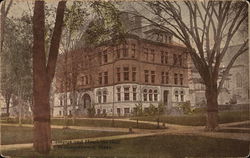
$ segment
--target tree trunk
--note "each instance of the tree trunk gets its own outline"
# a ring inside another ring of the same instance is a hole
[[[50,150],[51,144],[51,135],[50,118],[50,114],[49,95],[49,82],[47,82],[41,78],[40,77],[40,81],[35,82],[35,83],[39,82],[44,84],[34,84],[34,115],[33,113],[34,121],[34,135],[33,139],[34,143],[33,145],[36,151],[43,154],[48,154]],[[43,86],[39,87],[41,86],[39,85],[45,85]]]
[[[10,114],[9,111],[10,101],[11,97],[8,97],[6,100],[6,112],[8,118]]]
[[[54,76],[59,47],[60,42],[63,23],[64,14],[64,10],[66,6],[66,1],[59,1],[57,9],[56,16],[55,24],[50,44],[50,47],[48,61],[46,60],[45,45],[45,11],[44,13],[45,6],[45,2],[40,0],[36,0],[35,3],[33,19],[33,39],[34,37],[33,44],[33,90],[34,104],[33,111],[34,131],[33,144],[35,151],[36,151],[42,154],[48,154],[50,150],[51,144],[51,138],[50,115],[50,102],[49,104],[50,87]],[[46,61],[48,62],[46,66]]]
[[[50,118],[50,110],[49,99],[50,85],[51,83],[47,74],[46,67],[45,46],[44,48],[45,43],[45,39],[44,35],[45,29],[44,23],[45,19],[44,12],[44,1],[35,1],[35,4],[33,20],[33,34],[34,38],[33,47],[33,87],[34,107],[33,111],[34,129],[33,144],[35,151],[36,151],[42,154],[48,154],[50,150],[51,144],[51,139]]]
[[[218,97],[217,86],[216,84],[213,86],[207,86],[206,89],[206,93],[205,91],[207,102],[207,115],[206,120],[207,118],[206,130],[211,131],[213,131],[217,129],[218,127],[218,103],[217,99]]]

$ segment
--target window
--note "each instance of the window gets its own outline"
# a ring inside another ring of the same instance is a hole
[[[163,64],[167,64],[168,62],[168,52],[165,52],[161,51],[161,63]]]
[[[165,52],[165,64],[169,63],[168,62],[168,52]]]
[[[153,99],[152,95],[153,97],[153,92],[150,88],[149,93],[149,101],[152,101]]]
[[[162,72],[162,76],[161,83],[166,84],[170,83],[169,82],[169,76],[168,72]]]
[[[181,101],[184,102],[184,91],[181,91],[180,93]]]
[[[106,109],[103,109],[103,114],[106,114]]]
[[[179,101],[178,96],[178,91],[175,91],[175,99],[177,103]]]
[[[134,44],[132,44],[131,47],[132,47],[131,50],[131,57],[134,58],[135,58],[136,48],[135,49],[136,45]]]
[[[151,61],[154,62],[155,58],[155,54],[153,49],[151,49]]]
[[[117,81],[120,82],[121,80],[120,68],[118,66],[117,71]]]
[[[145,82],[148,83],[149,81],[149,71],[148,70],[144,70],[144,72]]]
[[[60,110],[59,113],[60,117],[62,114],[62,112]]]
[[[124,88],[124,100],[127,101],[129,100],[129,87],[125,87],[127,88]]]
[[[99,84],[102,84],[102,73],[99,73]]]
[[[119,87],[117,87],[117,101],[121,101],[121,88]]]
[[[123,44],[123,57],[128,57],[128,48],[127,44]]]
[[[106,49],[103,53],[103,63],[107,63],[108,62],[108,58],[107,51]]]
[[[123,68],[124,72],[124,81],[129,81],[129,67],[125,67]]]
[[[167,72],[165,72],[166,78],[165,83],[168,84],[169,82],[169,73]]]
[[[164,64],[165,59],[164,61],[165,58],[164,53],[165,52],[161,51],[161,63]]]
[[[173,65],[176,65],[177,63],[177,55],[175,54],[173,54]]]
[[[136,89],[138,88],[134,87],[133,88],[133,101],[136,101],[137,100],[136,95]]]
[[[98,99],[98,103],[101,103],[102,98],[101,94],[102,95],[100,91],[98,91],[97,94]]]
[[[90,84],[89,83],[89,78],[90,77],[86,76],[86,85]]]
[[[73,103],[73,99],[71,97],[70,99],[70,105],[74,104]]]
[[[179,63],[181,67],[182,65],[182,55],[179,55],[178,57],[179,59]]]
[[[64,98],[60,97],[60,106],[63,106],[63,99]]]
[[[178,74],[175,73],[174,76],[174,84],[178,84]]]
[[[104,72],[104,84],[108,84],[108,72]]]
[[[124,108],[124,114],[129,114],[130,108]]]
[[[121,109],[119,108],[117,108],[117,111],[118,117],[121,113]]]
[[[132,67],[132,81],[136,81],[136,67]]]
[[[119,60],[120,56],[120,50],[119,46],[116,46],[116,51],[117,57]]]
[[[151,82],[154,83],[155,83],[155,71],[151,71]]]
[[[145,60],[148,61],[149,59],[148,48],[144,48],[144,52]]]
[[[180,76],[180,85],[183,85],[183,74],[179,74]]]
[[[162,79],[161,77],[161,83],[164,84],[165,82],[165,73],[163,71],[161,74]]]
[[[156,90],[154,90],[154,101],[158,101],[158,91]]]
[[[98,63],[101,64],[102,64],[102,56],[101,52],[98,52]]]
[[[144,89],[143,94],[143,100],[146,101],[147,101],[147,89]]]
[[[103,92],[103,103],[106,103],[107,101],[107,91],[105,89]]]
[[[100,109],[97,109],[97,114],[100,115],[101,111]]]

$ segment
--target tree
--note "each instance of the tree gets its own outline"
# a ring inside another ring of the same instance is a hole
[[[83,54],[78,50],[84,51],[91,52],[92,48],[100,44],[105,41],[112,39],[116,36],[121,36],[121,27],[120,22],[118,18],[118,11],[111,2],[98,2],[73,2],[72,5],[67,8],[65,12],[65,26],[63,31],[62,42],[62,52],[60,55],[60,62],[58,62],[57,69],[58,80],[63,88],[62,92],[64,93],[64,106],[65,122],[67,122],[67,113],[68,109],[67,100],[67,93],[72,92],[70,96],[72,101],[71,104],[73,108],[73,124],[75,121],[77,98],[78,92],[77,82],[80,77],[82,69],[88,69],[88,71],[92,71],[93,68],[90,68],[90,61],[94,55],[88,54],[89,55]],[[78,60],[85,57],[85,60]],[[87,84],[91,84],[92,80]]]
[[[72,120],[73,118],[73,125],[75,122],[76,109],[77,101],[77,90],[76,88],[77,84],[77,80],[79,69],[79,64],[77,61],[77,57],[79,57],[77,53],[73,51],[77,46],[84,32],[87,25],[88,25],[87,16],[90,15],[86,12],[89,10],[85,8],[86,3],[84,2],[79,2],[75,1],[75,2],[65,10],[65,17],[64,21],[65,25],[62,36],[62,51],[61,55],[64,59],[63,60],[65,61],[60,62],[59,68],[58,69],[59,71],[63,71],[62,74],[63,76],[61,80],[62,83],[64,88],[63,92],[65,93],[63,99],[64,97],[64,108],[65,122],[67,122],[67,113],[68,109],[67,100],[67,94],[69,90],[71,90],[71,94],[70,96],[72,101],[73,111]]]
[[[226,53],[230,53],[227,50],[231,43],[232,39],[236,36],[237,32],[247,18],[247,14],[244,14],[244,8],[247,8],[247,3],[243,2],[221,1],[203,1],[199,2],[195,1],[172,2],[168,1],[158,1],[156,2],[150,2],[140,3],[146,11],[144,14],[153,16],[147,16],[139,15],[148,21],[152,25],[172,34],[186,46],[195,66],[199,73],[206,87],[205,94],[207,101],[207,122],[206,129],[210,131],[215,130],[218,126],[218,103],[217,99],[220,90],[228,73],[234,62],[242,53],[248,49],[248,39],[244,39],[243,43],[239,49],[232,58],[225,70],[222,79],[218,81],[220,66],[222,60]],[[239,5],[241,7],[234,7],[235,4]]]
[[[9,12],[11,6],[13,2],[13,0],[12,0],[7,4],[5,0],[3,3],[2,3],[0,12],[1,14],[0,19],[0,60],[2,64],[3,61],[2,58],[2,53],[4,41],[5,31],[5,25],[7,16]],[[10,99],[12,95],[12,88],[8,85],[2,85],[2,82],[1,84],[1,90],[3,86],[5,90],[6,91],[2,91],[2,94],[5,99],[6,106],[7,110],[7,114],[9,117],[9,109]],[[4,80],[7,81],[6,76],[3,76],[2,78],[2,71],[0,71],[1,83],[3,79]],[[1,65],[0,63],[0,67],[1,67]]]
[[[19,106],[21,106],[21,99],[25,104],[27,103],[31,106],[32,96],[32,88],[31,55],[31,43],[32,35],[30,34],[31,26],[31,22],[27,15],[23,14],[20,18],[6,18],[6,22],[5,31],[8,36],[6,36],[3,45],[3,50],[1,56],[1,70],[2,74],[1,79],[1,90],[6,102],[7,114],[9,114],[9,106],[11,97],[13,96],[19,100]],[[21,114],[19,110],[19,117],[21,118]]]
[[[63,24],[64,12],[66,5],[66,1],[59,1],[56,13],[55,25],[54,28],[50,43],[50,48],[46,59],[45,44],[45,2],[37,0],[35,2],[33,20],[33,81],[33,89],[34,105],[33,109],[34,115],[33,113],[34,119],[34,140],[33,144],[36,151],[40,153],[45,154],[49,153],[51,145],[51,138],[50,115],[50,111],[49,96],[51,83],[53,79],[55,72],[56,63],[59,50],[59,47],[61,36]]]
[[[6,1],[3,1],[1,8],[1,18],[0,23],[1,21],[0,28],[0,36],[1,34],[0,39],[0,52],[2,52],[3,44],[4,40],[5,30],[6,19],[9,12],[10,8],[13,3],[13,0],[10,0],[8,4],[7,5]]]

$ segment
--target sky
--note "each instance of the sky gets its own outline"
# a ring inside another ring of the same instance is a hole
[[[33,5],[34,0],[14,0],[14,5],[11,7],[9,15],[11,18],[11,16],[16,17],[20,17],[24,11],[27,12],[32,15],[33,13],[32,9],[34,4]],[[123,9],[122,10],[126,9],[133,10],[133,8],[134,8],[139,11],[143,13],[144,12],[145,12],[143,8],[136,2],[125,2],[123,6],[119,8]],[[236,35],[233,39],[231,43],[231,45],[236,45],[242,43],[244,38],[242,38],[242,35]],[[57,0],[48,0],[46,1],[48,5],[56,7],[57,5]],[[189,17],[185,16],[187,12],[186,8],[183,7],[182,10],[184,19],[189,19]],[[174,38],[174,41],[178,43],[179,43],[179,40],[176,38]],[[74,0],[69,0],[68,4]],[[6,0],[8,1],[10,0]]]

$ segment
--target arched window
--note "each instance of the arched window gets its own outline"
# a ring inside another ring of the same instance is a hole
[[[149,101],[152,101],[153,100],[153,96],[152,98],[153,95],[153,92],[151,88],[149,91]]]
[[[156,90],[154,90],[154,101],[158,101],[158,91]]]
[[[102,94],[101,91],[97,91],[98,103],[101,103],[102,98]]]
[[[236,87],[242,87],[242,77],[240,73],[237,73],[236,76]]]
[[[107,101],[107,90],[104,90],[103,93],[103,103],[106,103]]]
[[[178,95],[178,91],[175,91],[175,99],[177,103],[179,101],[178,97],[179,99]]]
[[[184,91],[182,91],[180,92],[181,102],[184,102]]]
[[[144,89],[143,94],[144,101],[147,101],[147,89]]]

